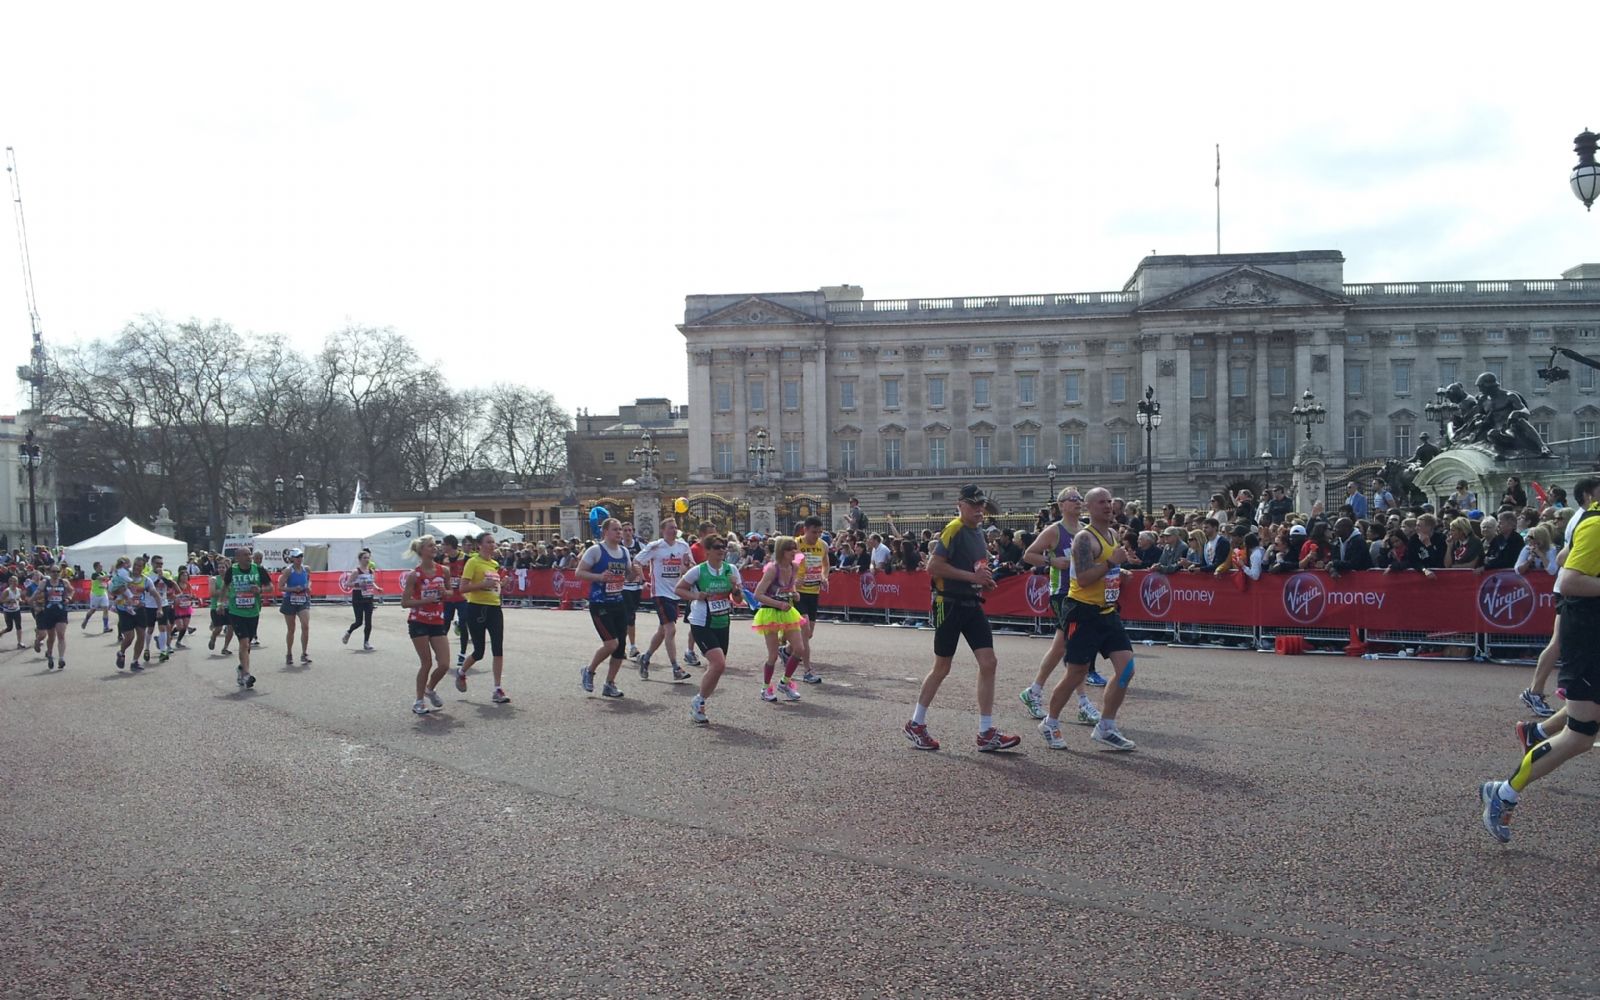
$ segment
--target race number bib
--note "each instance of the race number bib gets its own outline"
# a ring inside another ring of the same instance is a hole
[[[424,601],[435,602],[442,600],[444,590],[443,586],[437,583],[430,583],[424,585],[421,589],[420,596]]]
[[[809,555],[805,557],[804,583],[809,586],[820,584],[822,580],[822,561],[820,557]]]
[[[292,606],[299,607],[308,605],[309,601],[309,595],[304,593],[290,593],[286,598],[288,604]]]
[[[500,577],[498,573],[494,572],[487,572],[483,578],[484,583],[491,592],[498,592],[500,588]]]
[[[235,595],[235,603],[238,608],[248,608],[256,606],[256,595],[253,593],[240,593]]]
[[[709,615],[720,616],[729,614],[731,609],[731,602],[729,598],[725,596],[707,597],[707,606]]]
[[[1116,605],[1120,597],[1121,569],[1117,566],[1111,566],[1104,577],[1105,583],[1104,592],[1105,602],[1108,607]]]
[[[682,561],[677,557],[672,557],[662,561],[661,572],[662,579],[673,580],[681,577],[683,570]]]
[[[622,576],[614,574],[608,574],[605,583],[605,593],[610,594],[621,593],[624,589],[625,582]]]

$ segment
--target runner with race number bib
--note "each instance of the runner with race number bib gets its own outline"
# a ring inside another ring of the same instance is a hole
[[[733,594],[740,583],[737,571],[725,558],[727,542],[719,537],[711,537],[703,544],[706,561],[690,568],[677,583],[674,593],[681,600],[692,602],[689,609],[690,639],[703,653],[707,669],[702,676],[699,691],[690,702],[689,713],[692,723],[707,724],[709,720],[705,710],[709,698],[715,691],[725,668],[729,640]]]
[[[467,692],[467,672],[482,661],[487,650],[491,656],[493,689],[491,701],[497,704],[508,704],[511,700],[503,688],[504,657],[503,653],[504,623],[500,592],[501,583],[500,566],[495,557],[497,548],[494,534],[484,530],[476,539],[477,552],[468,559],[462,571],[459,589],[467,597],[468,629],[472,643],[472,653],[462,665],[453,669],[457,691]]]
[[[818,616],[821,592],[828,587],[828,546],[821,538],[823,523],[820,517],[813,515],[804,520],[801,534],[796,540],[797,550],[801,558],[801,577],[796,589],[796,608],[806,620],[803,627],[804,651],[798,652],[791,647],[786,668],[788,673],[794,674],[797,667],[803,666],[802,681],[811,684],[820,684],[823,678],[814,672],[812,665],[814,649],[813,638]]]
[[[464,664],[469,639],[466,621],[468,605],[465,595],[460,591],[461,578],[467,559],[466,554],[461,550],[457,536],[449,534],[443,540],[442,562],[449,574],[448,588],[445,600],[445,623],[448,629],[453,621],[459,644],[455,664],[458,668]]]
[[[622,546],[622,524],[617,518],[608,518],[602,525],[601,539],[583,553],[574,575],[590,584],[588,601],[592,622],[602,642],[588,666],[580,671],[580,682],[584,691],[593,693],[595,672],[602,661],[609,659],[608,673],[601,694],[608,698],[621,698],[624,694],[615,682],[623,662],[626,627],[625,584],[637,571],[627,550]]]
[[[286,643],[285,666],[292,665],[295,634],[297,623],[300,631],[301,665],[309,665],[312,661],[308,654],[310,610],[312,592],[310,571],[304,567],[304,551],[299,548],[292,548],[285,552],[290,564],[280,574],[279,585],[282,595],[280,610],[286,622]]]
[[[449,646],[444,599],[450,588],[450,574],[448,568],[435,561],[436,543],[432,535],[424,535],[410,543],[410,550],[419,560],[415,569],[407,575],[402,594],[401,607],[408,609],[408,632],[421,662],[416,677],[416,700],[411,710],[418,716],[429,714],[429,702],[434,710],[442,708],[444,703],[435,688],[449,670]]]
[[[350,590],[354,619],[343,635],[342,642],[347,644],[357,628],[363,628],[363,651],[372,651],[373,647],[370,642],[375,598],[377,592],[376,569],[372,564],[369,550],[362,550],[358,556],[357,565],[346,577]]]
[[[236,671],[237,684],[242,687],[253,688],[257,680],[250,671],[251,642],[256,636],[262,604],[271,594],[272,581],[266,570],[251,561],[249,548],[241,547],[236,550],[236,564],[228,568],[224,576],[224,596],[233,633],[238,642],[238,665]]]
[[[661,522],[662,536],[645,546],[635,560],[641,572],[647,569],[651,572],[653,601],[659,624],[647,650],[638,658],[640,680],[648,680],[650,659],[665,642],[674,680],[688,679],[691,675],[679,666],[676,639],[680,600],[678,584],[693,563],[690,545],[678,537],[677,521],[669,517]]]

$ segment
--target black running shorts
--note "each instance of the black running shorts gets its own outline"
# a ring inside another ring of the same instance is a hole
[[[728,626],[717,628],[691,624],[691,640],[695,648],[702,653],[707,653],[713,649],[717,649],[726,654],[729,647],[729,636],[730,630]]]
[[[623,593],[626,622],[628,627],[634,627],[636,619],[636,613],[642,598],[642,592],[638,589],[625,589]]]
[[[815,622],[819,607],[820,593],[798,592],[795,597],[794,607],[811,622]]]
[[[1558,671],[1558,689],[1567,701],[1600,702],[1600,630],[1600,598],[1582,598],[1564,597],[1559,601],[1563,611],[1557,621],[1561,652]]]
[[[408,621],[408,634],[412,639],[421,638],[442,637],[447,636],[449,626],[443,623],[432,623]]]
[[[228,617],[236,638],[247,640],[256,639],[259,620],[257,616],[246,616],[230,613]]]
[[[603,641],[617,640],[611,652],[611,659],[618,660],[625,659],[626,614],[626,607],[623,601],[591,603],[589,607],[591,618],[597,633]]]
[[[655,596],[654,602],[658,619],[663,624],[675,624],[679,617],[679,601],[674,598]]]
[[[1065,649],[1065,661],[1069,664],[1092,664],[1097,654],[1109,659],[1113,653],[1133,649],[1117,611],[1102,613],[1099,607],[1068,599],[1070,621],[1075,627],[1070,630]]]
[[[141,624],[141,618],[136,610],[129,610],[117,609],[118,633],[137,631]]]
[[[992,649],[994,644],[990,625],[982,605],[975,601],[962,602],[934,596],[930,616],[935,627],[934,656],[941,658],[954,656],[963,637],[973,652],[985,649]]]

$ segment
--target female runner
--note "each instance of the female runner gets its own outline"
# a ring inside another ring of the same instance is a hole
[[[675,592],[679,600],[691,602],[688,618],[691,626],[691,643],[703,653],[706,666],[698,692],[691,701],[689,711],[691,722],[704,725],[709,721],[705,711],[706,702],[714,692],[725,669],[730,627],[732,596],[738,583],[737,571],[725,558],[727,543],[722,537],[713,535],[704,544],[705,562],[692,567],[679,579]]]
[[[346,645],[357,628],[363,628],[363,649],[367,651],[374,650],[370,643],[374,598],[377,591],[375,575],[375,568],[371,565],[370,554],[366,549],[359,554],[357,566],[346,577],[350,587],[354,620],[343,636],[342,641]]]
[[[192,631],[190,626],[195,598],[193,592],[187,564],[180,566],[176,578],[174,600],[175,626],[173,643],[175,647],[182,647],[186,636]]]
[[[7,629],[0,635],[16,632],[16,649],[26,648],[22,638],[22,625],[21,608],[23,596],[15,575],[6,577],[4,588],[0,590],[0,612],[3,612]]]
[[[430,701],[434,709],[443,708],[443,701],[434,688],[449,670],[449,644],[444,601],[449,588],[450,570],[435,560],[436,542],[431,534],[419,537],[410,544],[410,552],[419,558],[418,566],[407,576],[400,607],[408,609],[408,632],[421,662],[416,677],[416,697],[412,710],[418,716],[428,714]]]
[[[301,665],[309,665],[312,661],[308,654],[311,589],[310,572],[304,566],[304,551],[298,548],[290,548],[286,554],[290,562],[281,573],[279,583],[283,596],[280,609],[286,623],[286,643],[285,666],[292,665],[295,633],[297,623],[300,629]]]
[[[46,657],[48,671],[58,666],[65,670],[66,627],[69,617],[68,607],[71,594],[71,583],[62,577],[60,563],[50,565],[46,580],[36,593],[38,612],[38,628],[47,636]]]
[[[762,699],[770,702],[777,701],[779,689],[790,702],[801,700],[798,685],[788,672],[788,663],[804,663],[809,655],[804,634],[806,618],[794,607],[798,552],[797,543],[792,536],[779,536],[775,541],[772,561],[763,568],[763,574],[754,591],[754,596],[761,607],[757,610],[752,628],[763,635],[766,641],[767,653],[764,669]],[[786,640],[790,647],[791,659],[786,661],[785,671],[777,685],[773,684],[774,668],[779,656],[779,646]]]

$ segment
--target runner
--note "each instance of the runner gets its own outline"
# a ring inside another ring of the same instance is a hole
[[[304,551],[299,548],[290,548],[285,554],[290,563],[280,573],[278,587],[282,594],[280,610],[286,624],[286,642],[285,665],[290,666],[294,664],[293,651],[297,623],[300,633],[300,664],[309,665],[312,661],[308,654],[310,610],[312,592],[310,571],[304,567]]]
[[[468,640],[468,632],[466,624],[466,597],[460,590],[461,577],[467,558],[460,548],[457,536],[450,534],[443,539],[443,563],[447,569],[450,577],[445,599],[445,623],[448,629],[454,620],[454,628],[459,641],[459,650],[454,664],[459,667],[464,664]]]
[[[125,556],[118,559],[109,587],[118,619],[118,650],[116,658],[116,668],[121,670],[128,666],[128,649],[135,646],[131,670],[136,673],[144,670],[138,658],[142,647],[137,645],[142,625],[142,611],[140,605],[140,584],[135,582],[134,564]]]
[[[436,543],[431,534],[425,534],[411,542],[410,550],[419,560],[415,569],[408,575],[402,592],[401,607],[408,609],[408,632],[420,661],[416,679],[416,698],[411,711],[419,716],[428,714],[430,701],[434,709],[443,708],[443,701],[434,688],[449,670],[449,645],[444,598],[449,589],[451,576],[447,567],[435,561]]]
[[[159,614],[162,647],[169,656],[175,650],[181,637],[181,632],[175,632],[177,587],[172,571],[164,568],[156,577],[157,585],[161,593],[162,603]]]
[[[174,627],[174,648],[183,648],[186,636],[194,631],[190,626],[194,601],[190,573],[187,564],[179,567],[173,591]]]
[[[457,690],[464,693],[467,689],[466,673],[484,658],[486,636],[492,659],[492,678],[495,685],[491,700],[496,704],[505,704],[512,701],[503,689],[503,613],[500,601],[500,566],[495,558],[496,544],[493,534],[485,530],[476,538],[477,552],[468,559],[463,567],[459,590],[466,595],[469,633],[472,641],[473,651],[463,664],[453,670]]]
[[[23,591],[17,584],[17,576],[11,575],[6,577],[4,587],[0,591],[0,612],[3,612],[6,625],[6,629],[1,635],[15,632],[17,636],[16,641],[16,649],[26,648],[22,636],[22,619],[21,610],[23,598]]]
[[[764,636],[767,651],[764,665],[762,699],[769,702],[777,702],[780,690],[786,699],[792,702],[801,700],[798,685],[790,673],[790,665],[804,662],[807,656],[804,628],[807,620],[795,607],[795,588],[801,576],[795,538],[779,535],[774,541],[773,559],[763,567],[763,573],[753,592],[759,606],[751,628]],[[773,679],[780,646],[786,639],[794,649],[793,655],[785,661],[785,670],[775,686]]]
[[[580,682],[584,691],[593,693],[595,672],[601,662],[609,658],[608,674],[601,692],[604,698],[622,698],[624,693],[614,684],[624,659],[623,644],[626,627],[625,583],[629,578],[637,575],[637,570],[622,543],[622,526],[617,518],[608,518],[602,523],[601,539],[584,551],[574,575],[590,584],[588,601],[592,622],[602,642],[588,666],[580,671]]]
[[[110,611],[110,602],[107,590],[107,584],[110,575],[106,573],[101,562],[95,561],[90,576],[90,586],[89,609],[80,626],[80,631],[86,630],[96,611],[100,611],[102,618],[102,634],[112,632],[109,619]]]
[[[691,642],[698,646],[704,655],[707,668],[702,677],[698,692],[690,702],[689,715],[694,724],[708,724],[706,706],[725,669],[731,622],[732,596],[739,582],[737,571],[725,558],[727,544],[724,539],[712,537],[703,544],[707,560],[690,568],[678,581],[674,591],[678,599],[692,602],[688,614]]]
[[[804,643],[804,655],[799,657],[794,649],[789,650],[786,670],[792,677],[797,666],[804,666],[802,681],[812,684],[822,684],[822,677],[813,671],[811,659],[814,649],[812,640],[818,616],[821,591],[828,588],[828,544],[821,539],[823,523],[820,517],[813,515],[804,520],[800,537],[796,539],[797,550],[802,560],[802,574],[796,591],[796,607],[805,620],[802,632]]]
[[[665,643],[674,680],[688,679],[691,675],[679,666],[676,642],[676,632],[680,601],[678,583],[693,563],[690,545],[679,538],[676,519],[669,517],[661,522],[662,536],[644,547],[635,560],[641,574],[647,569],[651,574],[653,600],[659,624],[647,650],[638,659],[640,680],[648,680],[650,658]]]
[[[1521,693],[1520,699],[1535,716],[1549,719],[1556,711],[1547,702],[1544,692],[1548,679],[1560,658],[1560,630],[1557,626],[1546,646],[1538,656],[1531,685]],[[1573,535],[1585,509],[1600,487],[1600,476],[1580,478],[1575,484],[1571,495],[1579,513],[1568,520],[1562,549],[1557,558],[1558,564],[1562,565],[1572,545]],[[1559,574],[1554,585],[1558,623],[1561,610],[1561,584]],[[1559,730],[1560,726],[1548,724],[1542,727],[1545,739]]]
[[[1592,498],[1581,517],[1559,577],[1562,611],[1557,620],[1561,645],[1557,691],[1565,697],[1566,724],[1557,734],[1527,750],[1508,781],[1485,781],[1480,785],[1481,819],[1487,831],[1503,843],[1511,840],[1510,822],[1521,792],[1568,760],[1591,749],[1600,730],[1600,515],[1600,502],[1594,502]]]
[[[639,661],[641,654],[636,642],[636,617],[642,594],[643,576],[642,572],[636,575],[630,575],[623,591],[626,619],[627,658]],[[623,525],[622,545],[635,563],[644,546],[635,538],[635,525],[630,521]]]
[[[228,564],[221,563],[219,558],[219,567],[216,573],[210,577],[209,588],[209,601],[211,632],[207,648],[215,652],[218,636],[222,635],[223,647],[221,654],[226,657],[232,654],[228,647],[233,638],[233,632],[224,599]]]
[[[266,570],[251,561],[249,547],[240,547],[235,553],[236,563],[226,571],[224,587],[229,619],[234,637],[238,639],[238,665],[236,669],[236,680],[239,687],[254,688],[256,679],[250,671],[250,659],[252,644],[258,630],[260,610],[264,600],[271,596],[272,581]]]
[[[371,563],[370,551],[363,549],[358,556],[357,566],[345,577],[350,589],[354,620],[344,633],[341,641],[346,645],[357,628],[363,628],[363,651],[372,651],[374,647],[370,644],[373,612],[377,590],[375,570]]]
[[[704,546],[706,539],[714,537],[726,541],[712,521],[701,521],[697,527],[697,540],[690,544],[692,564],[697,564],[707,561]],[[683,657],[683,665],[691,667],[701,666],[701,661],[697,658],[693,642],[685,651]],[[732,561],[736,567],[738,560],[736,556]]]
[[[1051,694],[1049,713],[1037,728],[1052,750],[1068,747],[1060,732],[1059,716],[1074,691],[1083,682],[1097,654],[1109,658],[1116,674],[1106,689],[1102,717],[1091,732],[1091,738],[1108,749],[1131,752],[1136,745],[1120,733],[1115,718],[1135,671],[1132,649],[1117,611],[1123,563],[1134,558],[1114,537],[1111,491],[1097,487],[1085,495],[1090,520],[1087,528],[1077,533],[1072,543],[1070,576],[1065,615],[1068,624],[1074,625],[1064,647],[1068,670]]]
[[[1057,501],[1062,513],[1060,520],[1043,528],[1024,554],[1023,561],[1034,566],[1049,565],[1050,603],[1056,619],[1056,628],[1052,643],[1041,661],[1034,681],[1019,697],[1035,720],[1045,719],[1044,685],[1063,657],[1068,639],[1074,626],[1068,621],[1067,614],[1072,562],[1068,555],[1074,538],[1081,527],[1081,508],[1083,497],[1076,487],[1068,486],[1058,494]],[[1076,719],[1081,725],[1094,725],[1100,721],[1100,714],[1081,686],[1075,690],[1078,708]]]
[[[165,663],[169,657],[163,638],[165,631],[162,615],[165,604],[165,587],[162,576],[163,557],[158,555],[151,558],[140,579],[141,601],[142,650],[144,662],[148,662],[150,658],[150,649],[153,645],[159,654],[159,662]]]
[[[53,563],[48,568],[48,574],[42,587],[36,592],[35,599],[38,610],[38,626],[47,636],[46,655],[47,671],[55,668],[59,662],[59,667],[64,670],[66,666],[65,651],[71,589],[71,583],[63,577],[61,563]],[[59,649],[59,661],[56,656]]]
[[[985,514],[999,514],[998,506],[975,483],[964,486],[958,499],[958,516],[947,523],[930,547],[928,572],[932,580],[931,622],[935,627],[933,668],[923,681],[911,719],[903,727],[904,735],[917,749],[937,751],[941,744],[927,731],[926,712],[950,670],[961,638],[965,638],[978,663],[977,697],[980,723],[975,747],[981,752],[1013,749],[1022,742],[1019,736],[1000,733],[992,719],[997,662],[993,649],[992,631],[982,605],[982,594],[996,586],[988,560],[987,545],[980,530]]]

